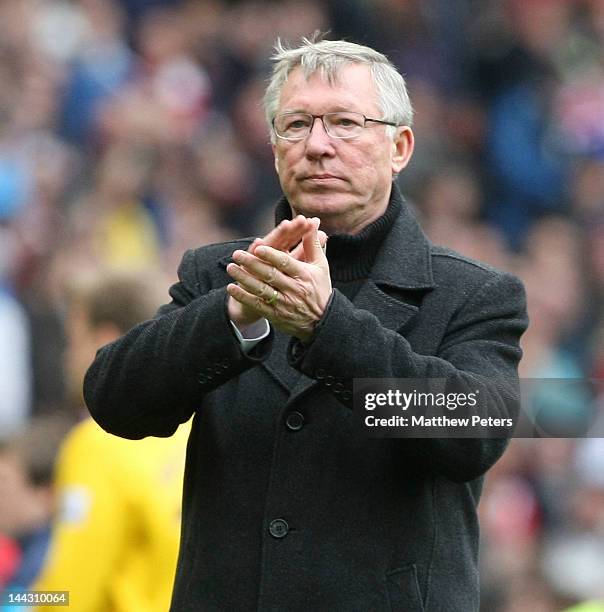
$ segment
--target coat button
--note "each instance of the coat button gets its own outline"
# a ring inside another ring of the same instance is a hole
[[[303,357],[305,352],[305,348],[303,344],[301,342],[297,341],[293,343],[291,351],[292,356],[295,361],[297,361]]]
[[[286,536],[289,530],[288,524],[285,520],[281,519],[274,519],[269,526],[269,531],[272,536],[278,539],[282,538]]]
[[[334,384],[335,378],[331,375],[327,375],[324,380],[324,385],[328,387],[332,386]]]
[[[296,431],[300,430],[303,426],[305,421],[304,417],[301,413],[297,412],[292,412],[287,416],[286,423],[286,427],[292,431]]]
[[[198,383],[203,385],[207,383],[208,381],[206,377],[203,373],[199,373],[197,376],[197,379]]]
[[[325,370],[320,368],[319,370],[318,368],[315,374],[316,379],[320,380],[324,379],[326,374]]]

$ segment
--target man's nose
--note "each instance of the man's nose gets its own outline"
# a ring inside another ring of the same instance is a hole
[[[332,140],[326,130],[322,117],[315,117],[309,133],[306,139],[306,152],[309,157],[314,157],[327,155],[331,155],[335,152]]]

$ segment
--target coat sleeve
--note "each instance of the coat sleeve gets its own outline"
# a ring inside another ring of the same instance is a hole
[[[179,282],[170,288],[171,302],[161,307],[156,317],[135,327],[119,339],[99,350],[85,377],[84,386],[84,397],[92,417],[106,431],[125,438],[138,439],[150,435],[163,437],[172,435],[179,425],[187,421],[202,402],[204,395],[263,360],[271,350],[273,332],[246,355],[242,350],[229,322],[226,307],[227,294],[224,287],[212,288],[195,252],[187,251],[178,270]]]
[[[309,377],[332,381],[328,389],[335,391],[334,379],[341,382],[337,398],[348,407],[352,408],[352,387],[354,378],[387,378],[446,379],[457,392],[480,390],[481,400],[476,409],[476,415],[506,418],[515,416],[519,405],[519,386],[517,368],[521,355],[519,340],[528,323],[524,288],[518,279],[509,274],[494,274],[466,301],[449,323],[446,333],[436,355],[432,356],[416,353],[404,336],[383,326],[376,316],[366,310],[358,309],[336,290],[311,343],[306,347],[296,341],[290,344],[289,361]],[[505,439],[464,439],[401,439],[401,448],[436,473],[455,481],[469,481],[483,474],[502,454],[507,444]]]

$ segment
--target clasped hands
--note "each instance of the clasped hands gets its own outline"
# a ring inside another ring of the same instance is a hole
[[[234,263],[227,264],[227,272],[236,282],[226,286],[229,297],[227,306],[229,317],[241,331],[263,318],[269,320],[276,328],[305,342],[311,338],[316,324],[322,317],[330,297],[332,290],[328,261],[323,249],[328,236],[319,229],[320,220],[299,215],[292,220],[285,220],[262,239],[256,239],[246,251],[236,250],[232,255]]]

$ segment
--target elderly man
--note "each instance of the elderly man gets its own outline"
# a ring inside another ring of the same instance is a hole
[[[517,279],[428,243],[392,179],[407,165],[413,150],[412,111],[403,78],[380,52],[345,41],[305,41],[296,49],[277,47],[273,76],[264,98],[276,165],[284,196],[276,209],[277,227],[264,238],[213,245],[186,253],[179,270],[180,281],[169,290],[172,300],[155,317],[99,351],[87,375],[84,394],[93,417],[107,430],[123,437],[168,436],[194,413],[185,474],[181,547],[172,606],[173,611],[249,610],[468,611],[478,610],[478,530],[476,512],[483,474],[502,454],[506,441],[493,439],[367,439],[356,426],[352,408],[352,383],[355,378],[445,378],[470,387],[495,379],[501,381],[490,400],[499,407],[517,396],[518,340],[527,324],[523,288]]]

